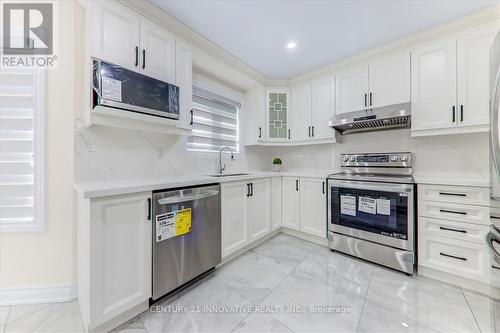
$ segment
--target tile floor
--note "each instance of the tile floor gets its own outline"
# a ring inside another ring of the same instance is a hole
[[[436,332],[500,332],[500,302],[491,299],[486,296],[420,277],[411,277],[337,253],[333,253],[323,247],[285,235],[280,234],[240,257],[173,297],[158,304],[157,311],[147,311],[116,329],[113,333],[120,332],[218,332]],[[0,333],[21,332],[83,332],[82,325],[77,302],[52,304],[0,307]]]

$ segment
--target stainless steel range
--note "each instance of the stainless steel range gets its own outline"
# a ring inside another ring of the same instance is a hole
[[[333,250],[345,253],[411,274],[413,274],[416,260],[415,241],[415,186],[412,174],[412,153],[372,153],[368,154],[341,154],[343,172],[329,175],[328,180],[328,233],[329,247]]]

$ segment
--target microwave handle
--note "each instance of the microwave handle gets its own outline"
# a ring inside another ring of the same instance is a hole
[[[377,191],[394,192],[396,193],[401,192],[413,192],[413,185],[409,184],[400,184],[380,183],[376,183],[372,184],[365,182],[354,181],[334,180],[329,180],[330,187],[336,187],[356,189],[373,190]]]

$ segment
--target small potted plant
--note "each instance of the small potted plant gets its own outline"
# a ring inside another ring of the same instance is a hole
[[[274,171],[278,172],[281,171],[282,167],[282,160],[279,158],[274,158],[273,161],[273,167]]]

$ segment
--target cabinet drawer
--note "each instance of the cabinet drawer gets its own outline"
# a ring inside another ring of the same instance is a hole
[[[468,241],[483,244],[485,243],[485,237],[489,229],[486,225],[472,224],[441,219],[428,218],[423,216],[418,219],[419,231],[420,232],[453,239]]]
[[[445,202],[463,204],[482,205],[489,206],[489,189],[490,188],[457,186],[433,185],[419,185],[418,192],[419,200],[423,200]]]
[[[489,211],[489,207],[483,206],[477,206],[449,203],[419,200],[419,215],[426,217],[450,220],[472,223],[479,224],[488,225],[490,220]]]
[[[419,243],[418,255],[419,265],[467,278],[485,282],[488,280],[487,273],[490,267],[488,253],[485,245],[444,238],[442,237],[427,235],[423,234],[419,234]]]

